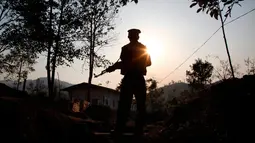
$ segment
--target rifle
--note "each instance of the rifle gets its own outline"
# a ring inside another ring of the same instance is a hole
[[[96,78],[108,72],[107,71],[107,70],[109,67],[108,68],[102,71],[100,71],[102,72],[96,75],[97,74],[94,74],[94,78]],[[115,65],[119,66],[117,63],[119,62],[120,58],[111,66],[115,66]]]

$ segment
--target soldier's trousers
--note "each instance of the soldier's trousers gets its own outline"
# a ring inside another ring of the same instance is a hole
[[[136,136],[141,136],[143,133],[143,128],[145,120],[145,115],[146,109],[145,111],[146,91],[146,86],[144,76],[140,74],[126,74],[123,79],[122,82],[118,107],[117,114],[117,118],[115,131],[118,135],[122,134],[126,124],[129,114],[133,97],[133,95],[135,95],[137,108],[136,124],[134,132]]]

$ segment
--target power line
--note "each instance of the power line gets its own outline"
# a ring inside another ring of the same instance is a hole
[[[254,11],[255,11],[255,8],[253,8],[253,9],[241,15],[230,21],[225,24],[224,25],[224,26],[229,24],[235,21],[236,20],[237,20],[242,17]]]
[[[178,66],[171,72],[159,82],[159,83],[166,79],[168,77],[172,74],[178,69],[187,61],[199,50],[214,36],[221,28],[221,27],[217,29],[204,43],[199,47],[188,57]]]
[[[158,82],[160,83],[167,78],[177,70],[186,62],[199,50],[215,35],[221,28],[223,26],[220,26],[205,42],[199,47],[188,57],[178,66],[166,76],[160,81]],[[254,11],[255,9],[255,8],[245,13],[230,21],[224,24],[224,26],[225,26],[233,22],[246,15]]]

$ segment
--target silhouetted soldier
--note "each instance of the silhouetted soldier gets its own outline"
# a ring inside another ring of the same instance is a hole
[[[125,76],[122,81],[120,92],[120,96],[117,113],[117,118],[116,125],[114,133],[115,137],[121,138],[123,132],[128,118],[133,97],[134,93],[137,103],[137,107],[138,115],[136,118],[135,136],[139,138],[143,135],[143,130],[145,114],[146,87],[144,76],[147,72],[146,67],[151,66],[151,61],[150,56],[147,52],[146,46],[139,42],[138,43],[139,37],[139,33],[142,32],[138,29],[129,29],[128,32],[128,37],[131,42],[122,47],[121,53],[120,57],[121,61],[116,63],[105,70],[108,72],[111,72],[117,69],[121,69],[121,74]]]

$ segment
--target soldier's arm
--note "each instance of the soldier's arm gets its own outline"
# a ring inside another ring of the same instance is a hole
[[[122,67],[122,62],[120,61],[121,62],[117,62],[111,66],[109,66],[106,70],[106,72],[112,72],[118,69],[121,69]]]
[[[106,69],[107,72],[112,72],[116,70],[117,69],[121,69],[122,67],[122,63],[124,62],[121,61],[119,62],[114,63],[112,66],[111,66]],[[123,51],[123,46],[121,52],[120,56],[120,60],[123,60],[124,57],[122,56],[124,56]]]
[[[144,61],[146,61],[145,65],[146,67],[151,66],[152,62],[151,64],[151,57],[149,53],[147,52],[147,48],[148,47],[144,46],[146,53],[145,51],[145,56],[146,60]]]
[[[151,66],[152,62],[151,64],[151,58],[149,54],[147,56],[147,61],[146,59],[147,63],[146,61],[146,66]]]

